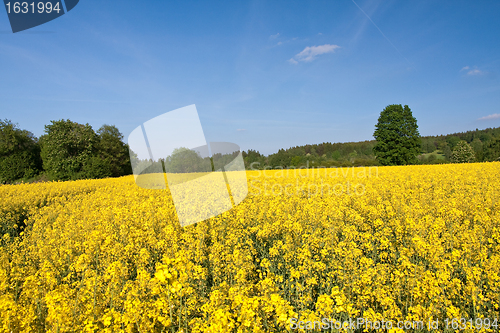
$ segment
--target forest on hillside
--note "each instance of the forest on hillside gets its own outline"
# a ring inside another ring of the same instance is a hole
[[[282,149],[275,153],[265,156],[254,149],[243,152],[246,169],[262,169],[267,166],[274,168],[282,167],[321,166],[329,167],[356,166],[367,166],[378,165],[373,150],[376,140],[358,142],[336,143],[327,142],[319,144],[311,144]],[[445,135],[421,137],[421,154],[418,158],[420,164],[430,164],[453,163],[452,154],[459,142],[464,141],[471,146],[474,152],[474,162],[496,161],[500,156],[500,128],[488,128],[483,130],[476,130]]]

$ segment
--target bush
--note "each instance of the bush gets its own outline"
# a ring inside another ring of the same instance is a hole
[[[74,178],[83,179],[92,179],[105,178],[113,176],[112,167],[111,163],[107,159],[103,159],[97,156],[92,156],[83,164],[82,171]]]
[[[25,179],[34,177],[39,171],[37,167],[33,161],[35,158],[30,152],[22,151],[17,153],[2,157],[0,161],[0,182],[11,182],[20,179]]]

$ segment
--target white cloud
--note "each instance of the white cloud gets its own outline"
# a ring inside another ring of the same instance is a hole
[[[273,39],[274,39],[278,38],[280,35],[280,33],[276,33],[278,34],[272,35],[268,38],[272,40]]]
[[[470,76],[481,75],[486,74],[487,72],[479,70],[475,65],[473,69],[468,66],[464,66],[460,71],[460,72],[464,71],[468,72],[466,74]]]
[[[468,70],[467,75],[480,75],[484,74],[484,72],[478,69],[474,69],[469,71]]]
[[[477,120],[487,120],[500,119],[500,114],[496,113],[494,114],[493,114],[483,117],[482,117]]]
[[[246,129],[237,129],[237,131],[241,132],[242,131],[246,131]]]
[[[324,45],[314,46],[307,47],[302,51],[289,60],[292,64],[296,64],[300,61],[305,62],[310,62],[316,59],[317,56],[324,54],[336,52],[334,51],[341,47],[337,45],[325,44]]]

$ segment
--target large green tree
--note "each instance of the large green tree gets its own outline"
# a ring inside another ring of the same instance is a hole
[[[374,134],[376,140],[376,144],[373,150],[380,165],[401,165],[414,164],[418,162],[417,156],[421,153],[421,141],[416,118],[414,118],[410,109],[407,104],[404,107],[400,104],[393,104],[386,107],[381,113],[378,120]]]
[[[84,178],[95,178],[103,174],[98,175],[90,170],[97,168],[102,168],[107,169],[102,164],[100,160],[95,159],[100,139],[89,124],[83,125],[67,120],[51,121],[51,124],[45,126],[45,132],[47,133],[40,138],[41,146],[41,154],[43,162],[43,166],[51,179],[64,180]],[[106,171],[109,175],[109,167]]]
[[[29,178],[38,174],[41,169],[40,149],[36,137],[30,132],[19,129],[17,125],[8,120],[0,121],[0,183],[11,182],[23,178]]]
[[[103,125],[96,134],[89,124],[80,124],[67,120],[52,121],[52,125],[47,125],[45,129],[46,133],[41,139],[42,147],[41,153],[44,167],[51,179],[66,180],[70,179],[116,177],[132,173],[128,145],[123,143],[123,136],[115,126],[109,125]]]

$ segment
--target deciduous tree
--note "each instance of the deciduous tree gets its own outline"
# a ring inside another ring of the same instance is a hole
[[[374,135],[377,142],[373,149],[378,161],[382,165],[401,165],[414,164],[418,162],[417,156],[420,154],[421,146],[420,136],[416,119],[413,115],[408,105],[403,106],[400,104],[393,104],[386,107],[380,114]]]
[[[97,135],[89,124],[83,125],[67,120],[52,121],[50,125],[45,126],[45,135],[41,137],[41,154],[43,162],[43,166],[51,179],[64,180],[95,177],[95,174],[87,176],[88,170],[88,165],[85,171],[83,165],[92,163],[92,157],[96,155],[99,139]]]
[[[110,171],[110,176],[116,177],[126,175],[132,173],[128,146],[123,141],[123,135],[114,125],[103,125],[98,131],[97,133],[99,137],[98,152],[99,158],[105,162],[94,161],[101,165],[101,169],[104,171],[106,164],[109,165]]]
[[[465,141],[459,141],[456,145],[452,153],[451,160],[455,163],[469,163],[474,161],[475,160],[475,156],[473,148]]]
[[[29,178],[38,174],[42,166],[40,156],[40,150],[37,138],[30,132],[19,129],[17,125],[8,120],[0,121],[0,183],[11,182],[23,178]]]

